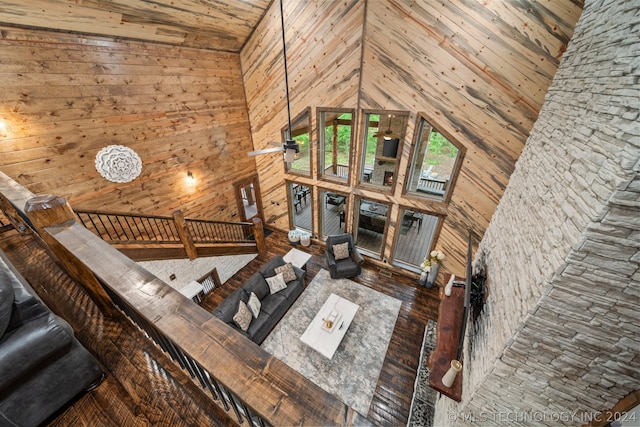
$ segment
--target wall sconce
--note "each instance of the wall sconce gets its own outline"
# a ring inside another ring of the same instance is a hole
[[[188,180],[189,184],[193,184],[192,185],[196,183],[196,179],[191,171],[188,171],[187,174],[187,182]]]
[[[3,120],[0,120],[0,135],[6,137],[10,131],[11,130],[9,125]]]

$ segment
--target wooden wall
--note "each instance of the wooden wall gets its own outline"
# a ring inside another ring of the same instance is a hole
[[[341,2],[305,2],[284,0],[289,82],[292,119],[310,106],[314,108],[311,112],[311,139],[316,141],[315,107],[335,107],[356,108],[358,101],[364,9],[364,2],[356,0]],[[275,1],[241,52],[241,61],[254,145],[256,149],[267,148],[270,141],[282,141],[281,130],[287,123],[287,118],[282,39],[279,2]],[[290,229],[284,181],[285,177],[282,152],[256,157],[266,223],[282,230]],[[299,178],[300,182],[308,184],[317,183],[315,179]],[[317,150],[317,145],[312,142],[312,148]],[[314,168],[311,175],[317,175]]]
[[[437,246],[448,255],[443,269],[459,274],[463,273],[468,231],[473,233],[476,246],[484,233],[539,111],[550,83],[582,10],[582,0],[532,1],[485,1],[443,2],[396,0],[375,0],[313,3],[284,0],[293,116],[307,107],[332,107],[393,110],[408,111],[410,116],[399,167],[398,184],[405,178],[417,112],[423,111],[434,118],[434,126],[456,136],[468,150],[449,205],[404,197],[399,184],[391,196],[361,188],[352,180],[347,188],[309,178],[293,178],[316,188],[329,188],[392,203],[391,219],[396,219],[400,204],[444,215],[445,219]],[[255,148],[263,148],[268,140],[280,140],[279,131],[286,122],[279,27],[279,4],[275,2],[241,53],[242,68]],[[265,202],[266,221],[282,229],[289,229],[283,182],[292,176],[284,173],[281,154],[258,157],[258,169]],[[395,225],[392,220],[383,254],[383,260],[391,256]]]
[[[8,127],[0,137],[0,169],[34,193],[53,193],[67,198],[74,207],[79,208],[152,214],[169,214],[180,207],[190,217],[229,220],[236,207],[232,182],[255,172],[255,161],[245,155],[252,145],[238,54],[94,37],[84,37],[54,32],[24,30],[0,27],[0,118]],[[142,173],[136,180],[126,184],[116,184],[103,179],[94,167],[95,156],[100,149],[110,144],[120,144],[134,149],[142,159]],[[188,184],[187,171],[191,171],[197,180],[195,185]]]

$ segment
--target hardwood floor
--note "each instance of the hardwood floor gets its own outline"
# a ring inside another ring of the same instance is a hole
[[[373,424],[381,426],[405,426],[408,416],[424,329],[428,319],[437,320],[439,301],[437,288],[429,289],[417,287],[415,280],[394,274],[391,279],[379,275],[377,267],[367,266],[365,262],[365,267],[360,277],[354,279],[354,281],[403,301],[368,415],[364,414]],[[285,255],[291,248],[286,235],[275,231],[268,238],[268,252],[266,256],[259,256],[217,290],[207,296],[201,305],[208,310],[212,310],[223,300],[260,268],[266,261],[276,255]],[[324,246],[313,245],[308,248],[297,247],[312,254],[312,258],[307,265],[307,284],[316,275],[321,268],[326,268],[324,253]]]
[[[125,318],[109,319],[102,316],[82,287],[66,276],[48,256],[46,252],[30,237],[11,231],[0,234],[0,247],[50,307],[72,325],[78,338],[101,361],[107,377],[95,390],[82,396],[50,421],[51,426],[114,426],[147,425],[196,426],[229,425],[234,423],[185,373],[176,366],[135,327]],[[389,279],[378,274],[379,268],[365,265],[364,272],[354,281],[401,300],[402,304],[369,412],[365,417],[375,425],[386,426],[406,426],[424,328],[428,319],[436,319],[439,302],[437,289],[417,288],[414,279],[396,275]],[[284,233],[274,232],[267,238],[268,253],[255,259],[223,285],[205,297],[201,305],[209,311],[258,270],[264,262],[276,255],[284,255],[291,247]],[[307,266],[307,284],[325,265],[323,246],[313,245],[309,248],[302,248],[313,255]]]

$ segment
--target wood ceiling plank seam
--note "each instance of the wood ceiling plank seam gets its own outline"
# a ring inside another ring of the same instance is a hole
[[[206,31],[212,34],[218,34],[224,31],[234,35],[232,40],[236,41],[247,37],[252,27],[251,20],[242,17],[230,10],[224,10],[224,8],[216,8],[216,14],[203,14],[185,7],[188,3],[183,0],[176,2],[164,3],[158,0],[152,1],[111,0],[107,2],[101,1],[86,1],[82,3],[98,10],[106,9],[128,17],[136,22],[156,25],[170,22],[169,27],[188,29],[196,31]]]
[[[492,42],[497,44],[504,49],[510,51],[515,57],[521,57],[523,62],[532,64],[548,80],[552,79],[559,62],[557,57],[552,56],[538,45],[523,34],[515,27],[508,22],[504,21],[490,10],[477,2],[473,1],[462,4],[446,4],[446,10],[455,15],[464,13],[478,21],[488,34],[495,33],[498,37]]]
[[[503,123],[518,135],[520,139],[527,136],[527,126],[533,124],[535,117],[526,117],[521,109],[515,107],[515,103],[519,101],[515,94],[506,94],[487,83],[479,80],[474,83],[466,84],[474,79],[475,74],[462,63],[458,62],[456,58],[450,58],[450,63],[442,64],[446,61],[438,61],[437,67],[443,67],[436,80],[438,85],[445,82],[451,90],[441,89],[444,94],[453,98],[452,92],[457,92],[470,103],[477,106],[481,110],[487,110],[491,115],[499,118],[498,122]],[[394,61],[388,60],[388,73],[398,75],[398,81],[403,81],[415,91],[419,91],[420,86],[413,73],[409,73],[411,66],[410,62],[403,62],[398,55]],[[384,45],[371,42],[379,56],[377,63],[381,62]],[[537,116],[537,111],[533,111],[528,113]],[[485,90],[475,89],[481,85]],[[395,89],[386,92],[395,93]],[[396,50],[391,46],[389,51]],[[511,116],[506,115],[510,110]],[[463,103],[455,105],[466,105]],[[485,93],[490,95],[485,97]],[[444,58],[441,54],[440,59]]]

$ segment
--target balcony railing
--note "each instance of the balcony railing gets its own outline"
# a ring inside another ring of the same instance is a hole
[[[325,167],[324,171],[324,175],[336,176],[341,178],[345,178],[346,179],[348,177],[349,169],[348,165],[338,164],[334,165],[329,165]]]
[[[192,259],[206,255],[253,253],[259,252],[256,234],[257,228],[253,223],[243,222],[227,222],[185,218],[180,210],[169,216],[147,215],[84,210],[75,209],[75,213],[80,222],[88,229],[129,256],[137,260],[168,258],[187,256]]]
[[[47,245],[72,277],[84,285],[105,315],[114,316],[117,307],[142,329],[161,348],[219,405],[240,423],[252,426],[309,425],[343,425],[368,424],[366,420],[345,404],[304,377],[150,273],[78,222],[74,212],[64,199],[53,196],[28,197],[32,194],[24,189],[15,191],[0,172],[0,190],[3,211],[9,202],[14,211],[9,213],[24,219],[36,236]]]

